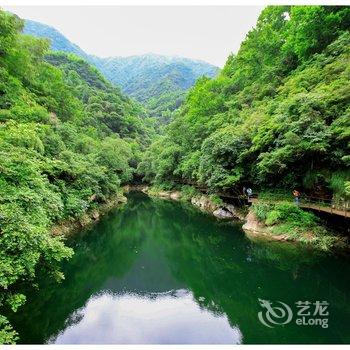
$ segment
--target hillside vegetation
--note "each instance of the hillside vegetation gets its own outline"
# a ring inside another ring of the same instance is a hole
[[[213,79],[201,78],[190,91],[177,117],[168,127],[165,135],[156,139],[147,152],[138,169],[146,181],[171,187],[178,183],[195,183],[206,186],[211,192],[224,191],[241,193],[243,186],[251,186],[254,191],[276,189],[290,193],[295,188],[299,188],[303,193],[328,195],[342,199],[348,198],[350,191],[349,173],[350,107],[350,8],[333,6],[272,6],[263,10],[254,29],[250,31],[236,55],[231,55],[218,77]]]
[[[50,41],[22,34],[24,21],[0,9],[0,344],[17,342],[17,334],[5,316],[17,311],[26,300],[25,291],[37,287],[35,277],[39,271],[60,280],[64,277],[59,269],[62,261],[74,253],[64,244],[63,237],[51,235],[52,227],[68,221],[80,220],[90,211],[104,205],[121,194],[121,185],[132,181],[136,174],[159,189],[192,184],[207,188],[217,202],[222,202],[215,192],[241,193],[244,185],[265,193],[290,193],[295,187],[304,193],[328,196],[340,200],[349,199],[350,193],[350,7],[324,6],[270,6],[263,10],[254,29],[249,32],[238,53],[229,57],[222,71],[215,78],[199,77],[203,74],[214,76],[217,69],[204,63],[149,55],[125,59],[106,59],[104,63],[94,56],[86,56],[57,32],[53,36],[49,26],[45,29],[52,40],[52,48],[65,52],[51,52]],[[255,214],[277,235],[288,231],[304,240],[305,226],[319,246],[327,248],[332,241],[320,227],[318,219],[289,204],[254,205]],[[158,124],[171,122],[162,135],[155,135],[153,118],[148,117],[149,112],[158,118]],[[100,73],[119,83],[124,90],[141,102],[143,106],[125,95]],[[183,192],[189,199],[197,189],[187,186]],[[179,112],[171,114],[180,105]],[[199,76],[194,86],[186,93]]]
[[[131,179],[141,153],[148,144],[152,131],[152,125],[143,114],[143,110],[102,77],[97,70],[76,56],[48,53],[49,41],[20,34],[24,23],[16,17],[0,10],[0,216],[0,344],[9,343],[16,341],[16,334],[4,315],[15,311],[26,301],[24,290],[35,283],[35,276],[39,268],[58,280],[63,278],[59,268],[62,260],[72,255],[72,250],[65,246],[61,237],[51,235],[50,230],[53,225],[61,222],[80,218],[89,210],[98,206],[119,193],[121,184]]]
[[[71,53],[86,60],[89,60],[89,55],[82,50],[79,46],[71,42],[57,30],[54,28],[45,24],[30,20],[25,20],[24,22],[23,33],[37,37],[49,39],[50,41],[50,46],[51,50],[55,51],[59,51],[67,53]]]
[[[172,118],[172,112],[180,106],[184,99],[187,92],[194,84],[198,78],[202,76],[213,77],[218,72],[217,68],[205,62],[183,58],[162,56],[160,55],[149,54],[145,55],[126,57],[118,57],[107,59],[100,59],[98,65],[100,69],[111,81],[120,86],[125,93],[134,98],[145,106],[149,112],[151,116],[155,117],[160,124],[167,124]]]
[[[36,36],[50,39],[52,50],[72,53],[81,57],[98,68],[101,73],[110,81],[118,86],[120,86],[123,92],[139,101],[147,109],[149,114],[156,118],[157,123],[161,125],[167,124],[173,119],[173,111],[177,109],[182,103],[189,88],[192,87],[197,79],[202,76],[213,77],[217,74],[218,68],[206,62],[178,57],[169,57],[160,55],[150,54],[126,57],[115,57],[103,58],[87,54],[80,48],[76,45],[72,43],[54,28],[38,22],[26,20],[24,30],[25,33]]]

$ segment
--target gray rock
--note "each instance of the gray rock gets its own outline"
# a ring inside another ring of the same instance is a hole
[[[225,209],[234,215],[236,215],[236,207],[235,209],[234,205],[230,204],[225,204]]]
[[[226,210],[223,208],[218,208],[220,209],[216,209],[213,213],[214,216],[221,219],[228,219],[233,217],[233,215],[230,211]]]

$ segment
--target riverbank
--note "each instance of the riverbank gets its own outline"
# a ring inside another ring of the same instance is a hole
[[[245,223],[242,227],[248,237],[252,238],[261,237],[268,240],[296,242],[308,245],[320,250],[327,251],[334,249],[349,249],[348,241],[347,237],[336,233],[329,230],[325,225],[315,214],[303,210],[292,203],[286,202],[271,204],[272,203],[260,202],[262,203],[253,204],[249,210]]]
[[[192,187],[188,186],[184,187],[184,190],[163,190],[156,187],[144,186],[139,187],[134,189],[140,190],[150,196],[158,197],[171,200],[189,202],[198,208],[203,212],[207,213],[221,220],[239,220],[244,221],[246,214],[244,209],[225,202],[218,196],[214,194],[208,195],[199,192]]]
[[[303,210],[297,207],[292,203],[285,202],[274,205],[265,203],[255,204],[249,208],[241,208],[225,202],[218,196],[214,194],[208,195],[201,193],[192,187],[184,185],[183,189],[169,190],[165,190],[161,188],[144,185],[141,185],[130,189],[139,190],[151,196],[172,200],[189,202],[201,210],[221,220],[239,220],[244,222],[242,228],[249,239],[254,240],[258,238],[269,241],[292,242],[305,244],[315,249],[326,251],[334,249],[349,249],[349,246],[347,237],[329,231],[315,214]]]
[[[139,341],[158,343],[170,340],[184,343],[222,340],[226,333],[221,329],[232,329],[234,335],[242,333],[245,343],[267,342],[274,343],[306,339],[310,342],[325,336],[332,342],[344,340],[343,335],[348,335],[347,328],[350,276],[343,273],[350,269],[350,261],[346,257],[330,256],[305,249],[291,243],[265,242],[248,243],[241,231],[240,225],[219,224],[208,215],[202,215],[200,211],[178,202],[148,197],[141,192],[133,192],[128,195],[128,201],[122,210],[113,211],[85,234],[76,235],[72,241],[75,253],[69,262],[63,265],[62,271],[66,277],[63,283],[54,284],[47,273],[39,274],[37,284],[42,288],[30,290],[26,305],[10,318],[19,335],[19,343],[32,344],[50,343],[134,343],[136,337]],[[296,327],[281,327],[278,332],[271,332],[257,321],[252,323],[252,315],[256,315],[259,295],[278,295],[282,301],[300,300],[303,295],[311,295],[314,300],[327,300],[332,306],[332,327],[336,327],[337,332],[327,333],[320,327],[309,327],[307,334]],[[77,322],[72,322],[72,316],[78,315]]]
[[[111,210],[127,202],[127,198],[122,194],[116,194],[108,199],[103,203],[97,205],[96,208],[90,210],[85,213],[80,217],[67,220],[61,222],[51,227],[51,234],[55,236],[59,235],[68,236],[77,232],[80,230],[85,229],[91,226],[97,222],[106,214]]]

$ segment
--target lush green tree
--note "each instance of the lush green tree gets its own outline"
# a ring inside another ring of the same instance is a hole
[[[26,299],[24,290],[36,283],[35,278],[38,269],[42,269],[59,281],[64,277],[60,271],[60,262],[72,255],[73,251],[65,246],[63,237],[51,235],[52,226],[67,220],[78,220],[91,209],[119,193],[121,184],[132,178],[141,153],[149,143],[153,127],[152,122],[147,119],[142,109],[104,79],[97,70],[81,59],[71,55],[48,53],[48,41],[20,34],[23,24],[19,18],[0,10],[0,214],[0,343],[11,343],[16,341],[16,334],[5,316],[12,312],[16,312]]]
[[[236,55],[230,55],[219,77],[213,79],[201,78],[190,91],[178,114],[166,130],[165,136],[150,147],[138,169],[145,172],[145,180],[156,182],[195,182],[201,186],[205,185],[212,191],[224,190],[237,192],[246,184],[263,189],[280,187],[289,191],[296,186],[308,193],[325,192],[336,198],[346,198],[346,184],[349,179],[349,134],[350,130],[349,107],[349,60],[350,54],[349,7],[325,6],[270,6],[262,11],[255,27],[248,34]]]
[[[320,52],[343,32],[349,30],[350,26],[350,9],[346,6],[293,6],[290,12],[290,20],[288,24],[288,31],[286,41],[283,49],[292,51],[300,60],[307,60],[312,54]]]

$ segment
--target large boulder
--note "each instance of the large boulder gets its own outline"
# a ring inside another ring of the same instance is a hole
[[[220,219],[230,219],[234,217],[234,215],[229,211],[223,208],[217,208],[213,213],[214,216]]]
[[[117,198],[117,203],[126,203],[127,201],[127,197],[126,197],[123,195],[119,195]]]
[[[243,220],[245,219],[245,215],[238,209],[237,211],[237,209],[234,205],[230,204],[225,204],[224,206],[224,210],[225,209],[231,213],[234,218],[239,218],[237,219]]]
[[[246,217],[246,223],[242,227],[246,234],[248,238],[252,240],[259,239],[263,239],[279,241],[287,241],[292,239],[285,234],[273,234],[270,228],[260,221],[254,212],[251,209]]]

